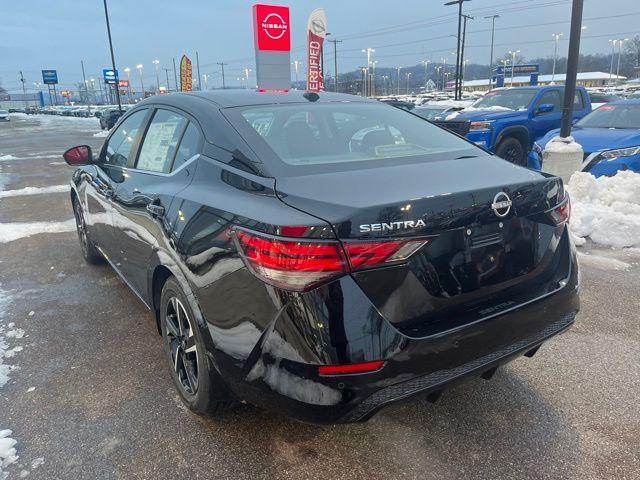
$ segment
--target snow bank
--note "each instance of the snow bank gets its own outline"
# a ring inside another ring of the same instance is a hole
[[[577,172],[572,175],[567,188],[571,196],[572,208],[570,226],[573,235],[577,240],[578,245],[583,244],[587,237],[597,244],[618,248],[631,247],[640,247],[640,174],[629,171],[622,171],[612,177],[602,177],[596,178],[587,172]]]
[[[104,130],[99,132],[98,132],[94,134],[93,133],[93,137],[106,137],[109,135],[109,131],[108,130]]]
[[[0,161],[16,160],[19,158],[12,155],[8,154],[6,155],[0,155]]]
[[[74,231],[76,227],[74,218],[69,220],[60,222],[41,222],[23,223],[19,222],[13,223],[0,223],[0,243],[8,242],[40,233],[56,233]]]
[[[68,192],[70,191],[70,185],[53,185],[55,186],[41,187],[25,187],[21,189],[12,190],[0,191],[0,198],[30,195],[43,194],[49,193]]]

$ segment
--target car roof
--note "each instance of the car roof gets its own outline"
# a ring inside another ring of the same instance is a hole
[[[612,102],[607,103],[607,105],[624,105],[628,104],[633,105],[640,105],[640,98],[628,98],[630,99],[626,99],[616,100]]]
[[[329,92],[319,92],[316,101],[305,90],[292,90],[285,92],[265,92],[247,89],[230,89],[226,90],[216,90],[175,93],[151,97],[139,104],[150,103],[172,105],[178,107],[185,103],[192,103],[188,100],[195,98],[213,103],[220,108],[255,105],[282,104],[305,103],[312,101],[323,103],[330,102],[347,102],[351,101],[366,102],[374,102],[376,101],[353,95]]]

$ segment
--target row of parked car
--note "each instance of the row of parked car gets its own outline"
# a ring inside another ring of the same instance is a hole
[[[559,133],[565,87],[558,85],[543,86],[494,89],[475,101],[468,99],[457,101],[440,99],[423,101],[406,98],[386,98],[381,101],[410,111],[461,136],[513,163],[539,170],[542,166],[542,152],[549,141]],[[621,92],[589,90],[579,86],[576,92],[573,115],[574,126],[572,134],[584,150],[583,171],[588,171],[596,176],[613,175],[621,170],[631,170],[640,172],[640,91],[623,96]]]

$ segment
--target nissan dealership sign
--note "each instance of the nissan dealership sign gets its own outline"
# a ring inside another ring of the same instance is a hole
[[[288,90],[291,85],[290,65],[291,33],[289,7],[263,4],[254,4],[253,9],[254,42],[256,58],[256,69],[257,85],[259,89],[268,90]]]

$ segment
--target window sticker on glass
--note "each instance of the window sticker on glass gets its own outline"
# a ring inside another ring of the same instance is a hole
[[[158,110],[155,115],[148,129],[144,139],[137,165],[138,169],[156,172],[168,172],[174,157],[178,143],[187,121],[184,117],[165,110]]]

